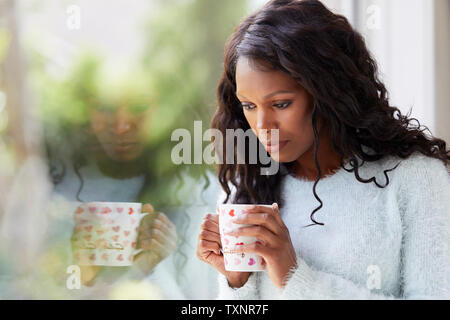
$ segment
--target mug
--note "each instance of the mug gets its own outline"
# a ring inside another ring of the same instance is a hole
[[[234,224],[233,221],[247,214],[242,212],[245,208],[252,205],[234,204],[221,204],[218,209],[219,217],[219,227],[222,246],[222,250],[224,257],[225,270],[230,271],[248,272],[263,271],[265,270],[265,261],[260,255],[247,253],[237,253],[231,252],[240,246],[250,244],[259,240],[255,237],[247,236],[230,236],[225,234],[250,225],[242,224]],[[269,205],[259,205],[261,206],[273,208]]]
[[[141,214],[142,203],[101,202],[85,202],[78,207],[74,214],[75,226],[74,233],[72,238],[75,263],[79,265],[114,266],[129,266],[133,264],[135,255],[141,252],[141,249],[136,249],[136,245],[140,221],[147,213]]]

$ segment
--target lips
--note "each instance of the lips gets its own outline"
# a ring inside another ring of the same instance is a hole
[[[268,152],[279,151],[284,147],[286,146],[286,144],[290,141],[284,140],[286,141],[281,141],[277,144],[271,144],[269,143],[265,145],[266,148]]]
[[[117,143],[116,145],[115,143],[115,148],[118,152],[119,151],[123,152],[132,150],[137,144],[138,143]]]

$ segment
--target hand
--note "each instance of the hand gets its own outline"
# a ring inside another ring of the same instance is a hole
[[[205,216],[202,226],[201,224],[201,231],[198,237],[197,253],[197,257],[201,260],[207,263],[227,277],[229,285],[234,288],[242,287],[247,281],[251,273],[249,272],[231,272],[225,270],[224,257],[221,251],[222,247],[219,228],[219,215],[210,213]]]
[[[262,256],[266,263],[268,274],[275,286],[280,288],[284,287],[286,278],[291,268],[297,267],[296,258],[296,254],[292,244],[288,230],[281,218],[278,206],[276,203],[270,208],[259,206],[251,206],[245,211],[248,213],[245,217],[232,221],[237,224],[250,224],[254,226],[243,227],[233,232],[227,233],[227,235],[236,236],[250,236],[258,238],[260,241],[237,248],[233,252],[239,253],[243,252],[248,253],[253,253]]]
[[[176,247],[177,239],[177,235],[176,228],[172,222],[167,217],[163,212],[155,212],[153,208],[150,204],[145,204],[142,209],[142,213],[149,213],[141,221],[139,229],[137,244],[137,248],[141,248],[143,251],[136,256],[134,261],[144,273],[148,273],[160,262],[172,253]]]

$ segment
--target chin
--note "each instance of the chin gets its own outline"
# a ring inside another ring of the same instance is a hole
[[[271,158],[275,161],[279,163],[287,163],[297,160],[288,155],[281,153],[275,152],[271,154],[270,153]]]
[[[133,152],[119,153],[121,152],[115,152],[109,155],[111,159],[117,162],[122,163],[130,162],[136,160],[141,154],[140,150],[137,150]]]

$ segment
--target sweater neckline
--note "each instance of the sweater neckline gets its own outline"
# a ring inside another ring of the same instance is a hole
[[[342,168],[342,166],[337,169],[332,173],[328,175],[322,177],[319,181],[321,183],[338,179],[339,177],[343,175],[347,172],[345,168],[348,163],[347,161]],[[316,180],[308,180],[304,178],[296,177],[289,173],[289,174],[286,175],[286,179],[289,180],[300,183],[313,185],[314,184]]]

